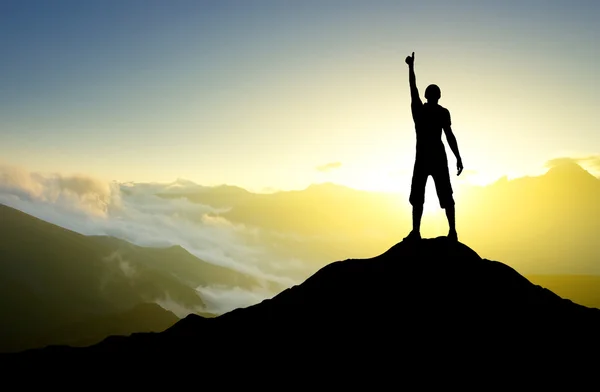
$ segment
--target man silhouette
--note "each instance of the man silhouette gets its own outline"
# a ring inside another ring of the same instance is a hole
[[[411,109],[416,131],[416,155],[411,186],[410,201],[412,208],[413,229],[405,239],[420,239],[420,226],[423,210],[426,183],[429,175],[433,177],[441,208],[445,210],[449,226],[448,238],[458,241],[455,225],[455,207],[449,173],[447,157],[441,137],[442,129],[444,132],[448,143],[457,160],[457,175],[460,175],[463,170],[462,160],[460,156],[456,139],[452,131],[450,114],[447,109],[438,104],[442,92],[436,84],[430,84],[425,91],[426,104],[422,104],[416,84],[416,77],[414,71],[414,52],[405,60],[409,68],[409,81],[411,93]]]

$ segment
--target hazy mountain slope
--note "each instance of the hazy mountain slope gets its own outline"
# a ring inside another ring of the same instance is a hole
[[[158,249],[137,247],[120,240],[108,237],[88,237],[46,222],[4,205],[0,205],[0,311],[4,325],[0,333],[0,351],[31,346],[30,338],[46,330],[56,328],[69,323],[84,321],[91,317],[126,311],[141,303],[169,300],[192,311],[201,311],[205,305],[195,289],[199,284],[209,284],[213,278],[219,284],[250,287],[255,281],[235,271],[203,262],[180,248]]]
[[[453,178],[456,203],[457,226],[461,240],[473,245],[485,257],[496,257],[525,274],[600,274],[600,250],[597,246],[597,234],[600,230],[600,180],[575,163],[567,162],[554,166],[544,175],[511,179],[504,178],[484,187],[457,185],[458,179]],[[291,253],[320,267],[333,259],[348,257],[367,257],[382,248],[391,246],[410,231],[411,207],[405,195],[367,192],[331,184],[321,184],[299,191],[288,191],[269,194],[253,194],[241,191],[231,191],[227,199],[219,199],[217,190],[205,189],[201,192],[170,193],[168,197],[185,197],[194,202],[231,208],[219,214],[232,221],[257,227],[266,232],[273,231],[274,235],[264,234],[266,243],[276,243],[272,250],[282,257]],[[447,224],[443,210],[438,209],[438,200],[425,200],[428,205],[432,203],[438,213],[434,216],[425,214],[422,223],[425,236],[430,231],[434,236],[447,234]],[[428,187],[435,186],[430,179]]]
[[[547,289],[533,284],[513,269],[499,262],[483,259],[467,246],[440,237],[416,242],[402,242],[380,255],[369,259],[351,259],[332,263],[321,269],[304,282],[256,305],[233,311],[212,319],[190,315],[160,334],[136,334],[126,338],[112,337],[97,345],[77,350],[60,347],[21,353],[23,359],[43,354],[57,358],[69,354],[95,355],[112,353],[126,358],[162,355],[183,358],[203,350],[204,355],[195,362],[205,368],[219,362],[215,358],[230,358],[249,353],[270,353],[261,360],[261,366],[280,364],[289,369],[307,365],[307,358],[332,364],[341,361],[359,366],[383,365],[390,360],[397,364],[409,357],[411,362],[445,358],[441,366],[451,366],[450,360],[460,354],[461,361],[472,363],[488,360],[498,361],[507,354],[516,359],[526,357],[530,361],[543,357],[548,352],[570,355],[592,353],[600,347],[600,310],[585,307],[561,298]]]
[[[222,208],[227,209],[233,206],[245,203],[249,199],[259,196],[239,187],[224,185],[212,187],[208,187],[194,184],[180,184],[177,182],[170,186],[157,192],[157,196],[168,198],[174,198],[185,197],[191,201],[198,203],[212,206],[216,208]],[[123,191],[127,191],[126,187]],[[139,186],[137,183],[135,186]]]
[[[462,239],[476,245],[481,254],[498,257],[525,274],[600,274],[600,248],[596,245],[600,228],[600,180],[574,163],[565,163],[552,168],[543,176],[518,178],[511,180],[502,179],[489,186],[473,189],[458,200],[457,215],[457,224]]]
[[[180,246],[174,246],[166,248],[144,247],[138,246],[117,238],[104,236],[90,236],[96,241],[112,249],[121,257],[128,260],[133,260],[158,271],[173,276],[192,287],[203,285],[222,285],[249,289],[261,285],[255,278],[231,269],[209,263],[199,259]]]
[[[43,323],[52,326],[84,315],[112,311],[110,296],[99,296],[103,278],[110,269],[101,259],[109,253],[92,241],[81,235],[29,216],[21,212],[5,206],[0,206],[0,274],[3,283],[0,287],[0,312],[9,328],[22,329],[36,328]],[[124,294],[123,303],[132,302]],[[18,307],[22,312],[16,313],[10,311]],[[14,290],[27,295],[14,295]]]
[[[160,197],[184,197],[194,202],[219,207],[227,207],[227,211],[219,214],[230,220],[271,230],[292,232],[316,236],[333,231],[342,236],[349,230],[359,230],[363,227],[370,227],[372,223],[384,224],[382,231],[393,224],[389,222],[380,222],[377,217],[382,211],[401,218],[397,195],[356,190],[338,185],[326,183],[310,186],[304,190],[296,191],[284,191],[268,194],[255,194],[238,190],[231,191],[226,198],[222,197],[223,189],[217,187],[194,193],[159,193]]]
[[[272,253],[283,258],[291,254],[319,267],[333,259],[346,256],[363,257],[384,247],[392,246],[404,232],[403,222],[410,222],[410,211],[403,207],[407,201],[394,194],[361,191],[334,184],[327,183],[311,186],[301,191],[283,191],[270,194],[256,194],[240,191],[234,187],[226,198],[221,198],[224,189],[205,189],[201,192],[158,194],[162,197],[182,197],[194,202],[227,209],[218,214],[230,221],[259,228],[264,242],[260,246],[269,245]]]
[[[42,333],[35,341],[36,347],[43,347],[48,345],[65,344],[72,346],[87,346],[95,344],[112,335],[125,336],[139,332],[162,332],[180,320],[177,316],[155,304],[143,303],[135,306],[129,310],[117,313],[94,317],[81,321],[67,324]]]

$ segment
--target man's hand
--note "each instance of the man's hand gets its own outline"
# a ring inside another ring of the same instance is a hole
[[[457,176],[458,176],[462,173],[463,169],[463,164],[461,159],[458,159],[457,162]]]
[[[414,63],[414,53],[413,51],[411,56],[407,56],[405,60],[406,63],[410,66],[412,66]]]

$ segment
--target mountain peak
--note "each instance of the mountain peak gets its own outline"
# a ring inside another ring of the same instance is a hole
[[[571,160],[565,160],[557,163],[551,166],[546,175],[553,177],[567,178],[571,178],[576,177],[576,178],[597,179],[594,176],[577,163]]]

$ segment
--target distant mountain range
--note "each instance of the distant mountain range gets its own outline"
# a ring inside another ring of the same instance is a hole
[[[526,177],[509,180],[504,178],[486,187],[478,187],[463,193],[459,203],[457,218],[461,224],[461,238],[475,245],[487,256],[501,259],[525,274],[571,274],[600,275],[600,249],[597,242],[600,223],[600,180],[575,163],[567,162],[551,168],[546,174],[534,177]]]
[[[525,274],[588,274],[600,275],[600,250],[597,246],[597,234],[600,230],[600,180],[575,163],[567,161],[550,168],[544,175],[511,179],[503,178],[488,186],[463,186],[455,197],[458,231],[461,240],[474,245],[484,256],[498,258]],[[271,194],[255,194],[233,186],[190,188],[178,192],[176,187],[155,190],[162,198],[181,198],[223,209],[219,215],[231,221],[279,233],[277,239],[282,255],[293,254],[313,262],[318,269],[332,260],[348,257],[366,257],[393,245],[411,230],[411,208],[406,195],[361,191],[334,184],[326,183],[310,186],[304,190],[275,192]],[[441,208],[436,222],[426,215],[423,219],[423,231],[445,236],[447,224]],[[437,199],[425,202],[438,205]],[[435,186],[431,180],[427,187]]]

